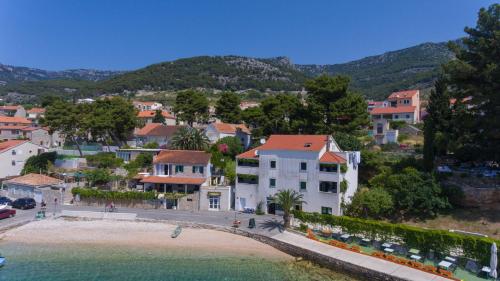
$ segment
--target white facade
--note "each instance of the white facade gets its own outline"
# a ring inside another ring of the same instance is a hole
[[[11,176],[19,176],[24,166],[26,161],[29,157],[38,155],[42,148],[42,147],[27,141],[25,141],[15,146],[5,149],[0,152],[0,178],[5,178]]]
[[[270,199],[280,190],[291,189],[303,194],[303,200],[307,203],[300,206],[305,212],[330,213],[336,215],[342,215],[341,202],[349,203],[358,186],[358,166],[360,158],[360,152],[341,152],[333,141],[328,149],[326,144],[320,151],[263,150],[257,150],[258,156],[258,167],[251,167],[238,164],[237,169],[237,177],[235,195],[235,209],[240,210],[247,208],[256,209],[260,201],[263,205],[263,211],[272,212]],[[334,152],[346,160],[347,172],[342,174],[338,163],[335,172],[320,171],[320,158],[328,151]],[[245,183],[240,181],[240,174],[258,176],[258,183]],[[320,191],[320,182],[330,182],[334,188],[329,192]],[[347,180],[347,190],[342,194],[340,186],[343,180]],[[274,180],[275,186],[270,186]]]
[[[225,137],[237,137],[241,142],[244,148],[248,148],[250,146],[251,142],[251,135],[240,130],[236,130],[234,133],[224,132],[219,131],[214,125],[214,123],[210,124],[209,124],[205,130],[205,134],[211,143],[214,143],[221,139]]]

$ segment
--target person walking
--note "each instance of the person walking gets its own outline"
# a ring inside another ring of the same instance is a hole
[[[58,200],[56,196],[54,199],[54,211],[53,216],[55,217],[57,209],[58,204]]]

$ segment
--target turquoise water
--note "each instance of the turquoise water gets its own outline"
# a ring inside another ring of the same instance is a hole
[[[244,281],[281,280],[354,280],[354,279],[314,265],[304,262],[269,260],[258,257],[221,256],[208,252],[186,252],[181,250],[171,251],[152,249],[92,245],[88,246],[78,246],[42,245],[4,243],[0,245],[0,252],[8,259],[8,263],[0,270],[0,281],[38,280],[51,281],[77,281],[104,280],[109,281],[146,280],[150,281],[159,280],[193,281],[198,280],[240,280]]]

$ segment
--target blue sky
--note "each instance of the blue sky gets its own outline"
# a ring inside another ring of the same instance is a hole
[[[123,70],[139,68],[153,63],[200,55],[238,55],[258,57],[287,56],[295,63],[334,64],[411,46],[425,42],[440,42],[464,36],[463,27],[475,25],[478,10],[495,2],[486,0],[369,0],[362,1],[318,0],[299,1],[289,0],[257,0],[167,1],[55,0],[0,0],[0,63],[34,67],[52,70],[76,68],[87,68]]]

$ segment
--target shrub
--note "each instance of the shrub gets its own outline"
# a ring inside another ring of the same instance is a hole
[[[93,155],[89,155],[85,156],[86,159],[89,166],[93,167],[102,168],[106,168],[113,169],[120,166],[123,162],[122,158],[117,158],[114,152],[103,152]]]
[[[390,121],[390,128],[394,130],[398,130],[406,126],[408,124],[404,121]]]
[[[299,227],[299,230],[302,232],[306,232],[308,228],[309,227],[305,224],[301,223]]]
[[[82,188],[73,188],[71,192],[74,196],[78,194],[82,199],[94,199],[117,200],[151,200],[156,198],[155,192],[144,192],[128,191],[124,192],[114,191],[105,191],[96,189]]]
[[[346,164],[342,164],[341,163],[340,168],[341,173],[346,173],[348,170],[348,166]]]
[[[398,137],[398,142],[403,142],[409,138],[409,135],[405,134],[399,134]]]

